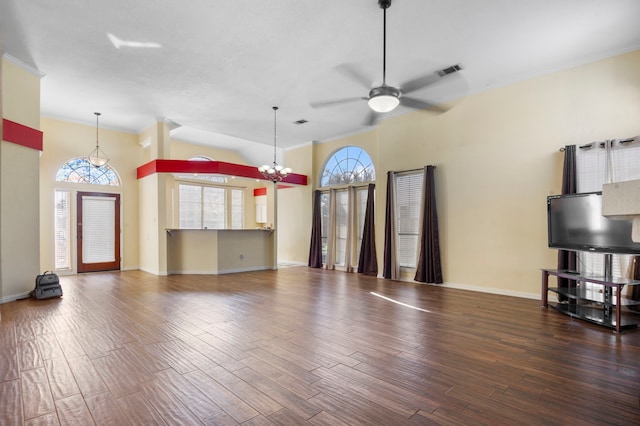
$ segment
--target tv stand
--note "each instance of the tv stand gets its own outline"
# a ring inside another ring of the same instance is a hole
[[[608,277],[585,274],[577,274],[573,271],[567,271],[552,269],[542,269],[542,283],[541,306],[545,308],[551,307],[567,315],[613,329],[618,333],[625,329],[635,328],[639,325],[634,319],[622,314],[621,310],[622,305],[640,305],[640,301],[628,299],[621,296],[622,290],[625,285],[640,285],[640,280],[634,280],[616,277]],[[571,280],[576,282],[576,287],[548,287],[548,279],[550,275]],[[549,303],[548,296],[549,291],[565,297],[568,302]],[[602,293],[587,290],[585,283],[599,284],[604,286]]]

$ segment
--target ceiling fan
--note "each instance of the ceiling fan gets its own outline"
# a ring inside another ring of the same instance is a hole
[[[368,97],[347,98],[320,102],[311,103],[312,107],[317,108],[366,99],[371,110],[364,124],[369,125],[375,124],[379,118],[379,114],[389,112],[401,104],[410,108],[440,112],[446,112],[445,108],[430,102],[406,96],[405,95],[434,84],[444,77],[464,69],[459,63],[448,67],[422,76],[406,82],[397,88],[386,84],[386,10],[391,6],[392,0],[378,0],[379,7],[383,10],[383,67],[382,74],[383,78],[382,85],[371,88]],[[368,88],[370,88],[370,82],[351,64],[340,65],[339,69],[343,74]]]

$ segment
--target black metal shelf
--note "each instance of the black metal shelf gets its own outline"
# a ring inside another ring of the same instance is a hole
[[[549,287],[548,290],[571,299],[582,300],[598,303],[605,303],[605,296],[604,292],[599,292],[590,290],[579,284],[577,287],[571,288],[565,288]],[[640,306],[640,301],[621,297],[621,306]],[[617,304],[614,296],[609,304],[614,306]]]
[[[563,303],[551,304],[550,302],[549,306],[567,315],[609,328],[616,329],[616,320],[614,315],[605,316],[605,312],[601,306],[595,306],[567,303]],[[637,319],[629,318],[622,314],[620,324],[620,329],[628,329],[637,327]]]
[[[640,306],[640,301],[622,297],[622,293],[625,286],[633,286],[640,285],[640,280],[636,280],[619,277],[604,277],[588,274],[579,274],[570,271],[550,269],[542,269],[542,284],[541,307],[551,307],[567,315],[609,328],[619,332],[625,329],[637,327],[638,314],[630,310],[634,306]],[[570,287],[548,287],[548,281],[550,275],[559,278],[565,278],[574,284]],[[548,292],[555,293],[558,297],[557,303],[549,303]]]

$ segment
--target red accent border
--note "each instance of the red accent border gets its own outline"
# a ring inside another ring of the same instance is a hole
[[[217,161],[198,161],[157,159],[149,162],[137,168],[137,178],[140,179],[155,173],[190,173],[215,174],[233,176],[256,179],[261,180],[265,180],[256,167],[232,163]],[[290,184],[307,185],[307,176],[299,174],[291,173],[282,181]]]
[[[254,196],[266,196],[267,194],[267,188],[263,188],[265,187],[261,188],[255,188],[254,191]]]
[[[43,151],[43,131],[38,130],[3,118],[2,140],[40,151]]]

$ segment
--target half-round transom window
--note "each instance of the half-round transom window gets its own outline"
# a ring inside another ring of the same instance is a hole
[[[63,182],[80,183],[98,185],[120,186],[120,180],[115,170],[108,164],[98,167],[93,166],[85,157],[79,157],[71,160],[61,166],[56,175],[56,182]]]
[[[347,146],[335,152],[326,162],[320,180],[320,186],[323,187],[366,182],[372,182],[376,179],[374,166],[370,157],[364,150],[358,147],[351,146]]]
[[[202,181],[210,182],[215,183],[226,183],[227,179],[223,176],[204,174],[195,174],[197,173],[190,174],[186,174],[177,174],[175,178],[182,179],[186,179]],[[190,157],[187,161],[214,161],[213,159],[205,156],[197,155],[199,156]]]

